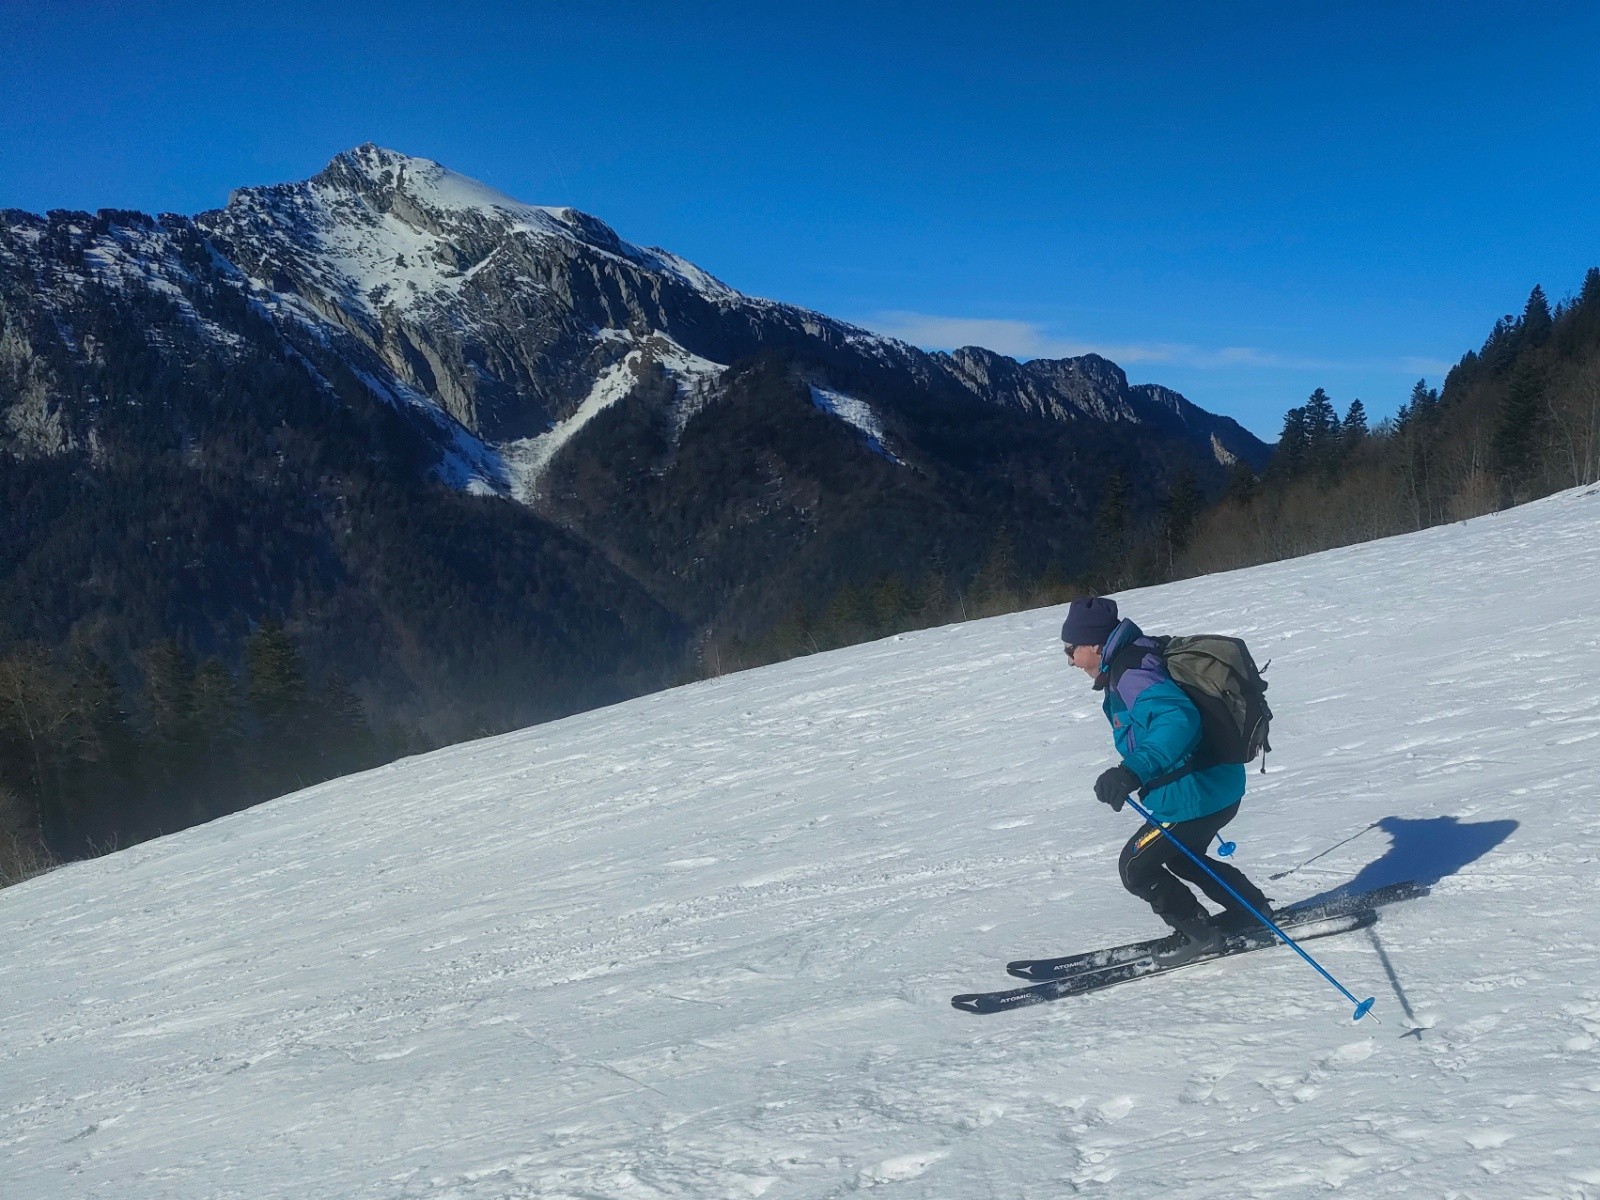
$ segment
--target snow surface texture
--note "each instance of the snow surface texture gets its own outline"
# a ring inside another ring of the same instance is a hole
[[[1409,876],[1439,880],[1432,896],[1388,908],[1374,931],[1312,943],[1316,955],[1383,1018],[1351,1024],[1348,1004],[1286,949],[1017,1012],[978,1018],[949,1008],[950,994],[1007,985],[1003,961],[1126,940],[1161,930],[1116,881],[1115,855],[1136,821],[1093,802],[1089,782],[1111,759],[1095,697],[1059,654],[1057,609],[943,628],[719,679],[388,766],[0,892],[0,1187],[6,1198],[829,1197],[860,1190],[898,1197],[1367,1197],[1600,1197],[1600,901],[1594,883],[1600,848],[1600,488],[1458,526],[1123,596],[1124,611],[1154,631],[1236,631],[1270,659],[1277,749],[1231,828],[1239,862],[1280,899]]]

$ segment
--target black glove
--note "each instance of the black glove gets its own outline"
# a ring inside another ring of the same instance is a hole
[[[1130,794],[1142,787],[1142,781],[1133,771],[1122,764],[1104,771],[1098,778],[1094,786],[1096,798],[1111,807],[1114,812],[1120,812]]]

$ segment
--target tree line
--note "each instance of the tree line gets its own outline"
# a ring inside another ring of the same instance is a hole
[[[1155,489],[1137,489],[1123,469],[1114,467],[1105,478],[1094,517],[1092,543],[1073,564],[1060,559],[1029,562],[1018,550],[1016,533],[1006,527],[994,532],[974,565],[968,547],[966,569],[948,552],[937,548],[919,576],[892,571],[845,583],[821,600],[796,599],[776,622],[753,638],[707,631],[698,648],[699,675],[708,677],[869,641],[899,633],[1063,603],[1072,599],[1170,579],[1191,544],[1208,503],[1208,494],[1192,471],[1180,465]]]
[[[1441,389],[1419,380],[1395,416],[1369,428],[1363,405],[1355,400],[1341,420],[1323,389],[1287,412],[1275,454],[1260,479],[1243,476],[1200,518],[1190,544],[1174,563],[1175,574],[1194,575],[1246,566],[1474,517],[1600,479],[1600,269],[1590,269],[1576,298],[1551,306],[1541,286],[1533,289],[1521,314],[1501,317],[1479,350],[1468,352],[1448,373]]]
[[[425,748],[416,734],[396,726],[375,732],[359,699],[336,672],[311,682],[296,644],[279,624],[265,621],[246,641],[243,673],[236,676],[218,658],[197,659],[174,639],[162,640],[136,656],[140,678],[126,689],[103,658],[82,649],[53,653],[38,645],[17,645],[0,656],[0,886],[19,881],[60,861],[93,855],[240,810],[262,800]]]

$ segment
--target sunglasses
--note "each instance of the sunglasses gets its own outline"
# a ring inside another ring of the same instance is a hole
[[[1070,658],[1074,655],[1078,646],[1068,643],[1064,645],[1066,656]]]

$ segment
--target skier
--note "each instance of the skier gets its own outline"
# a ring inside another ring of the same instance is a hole
[[[1160,653],[1131,620],[1120,619],[1115,601],[1105,596],[1072,601],[1060,634],[1070,663],[1090,676],[1095,690],[1104,690],[1103,709],[1111,725],[1114,744],[1122,762],[1099,775],[1094,787],[1096,798],[1119,813],[1130,794],[1154,783],[1143,802],[1170,836],[1189,848],[1263,915],[1272,916],[1266,896],[1233,865],[1205,857],[1212,837],[1235,817],[1244,793],[1246,769],[1239,763],[1187,768],[1201,741],[1201,719],[1193,703],[1168,674]],[[1252,920],[1236,899],[1177,848],[1149,821],[1126,844],[1118,862],[1125,889],[1142,898],[1183,939],[1155,955],[1165,965],[1176,965],[1219,947],[1227,930]],[[1214,921],[1184,883],[1192,883],[1225,911]]]

